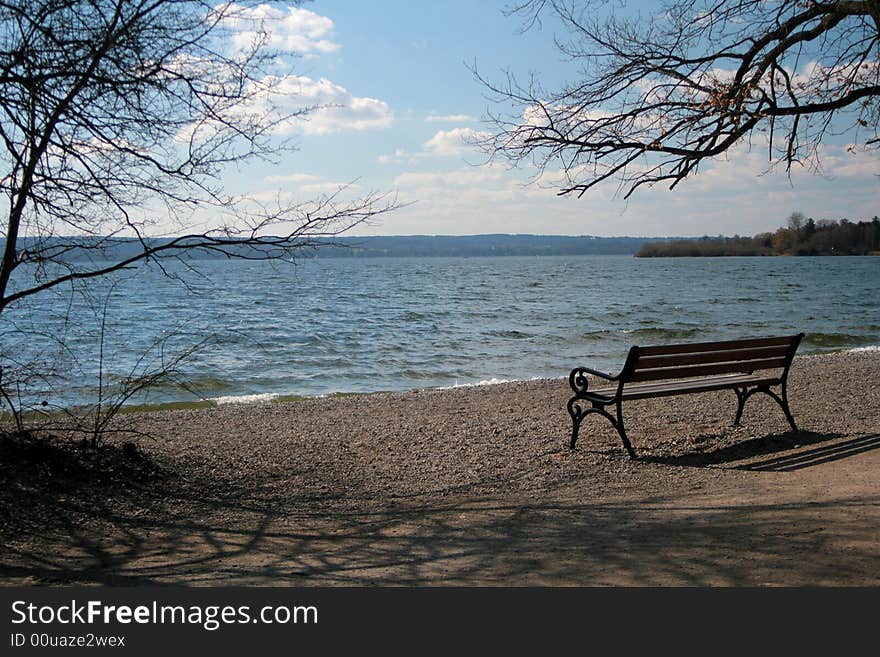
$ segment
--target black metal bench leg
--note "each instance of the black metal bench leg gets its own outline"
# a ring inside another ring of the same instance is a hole
[[[788,422],[795,433],[799,431],[796,425],[792,414],[789,407],[785,387],[782,388],[782,395],[781,397],[767,387],[762,386],[749,390],[741,389],[734,389],[737,395],[739,402],[734,425],[739,427],[743,409],[747,399],[754,393],[761,392],[766,394],[775,400],[782,409]]]
[[[574,450],[577,441],[580,425],[583,418],[583,414],[579,412],[572,412],[571,408],[569,408],[569,412],[572,418],[572,430],[570,442],[570,449]]]
[[[584,410],[577,404],[578,398],[574,397],[568,401],[568,411],[572,419],[572,431],[570,443],[570,450],[574,449],[577,441],[580,425],[586,415],[593,413],[597,413],[607,418],[614,428],[616,429],[622,440],[623,444],[631,458],[635,459],[637,456],[626,434],[623,422],[622,411],[620,402],[617,403],[617,416],[616,418],[606,411],[603,405],[599,403],[593,402],[591,407]]]
[[[794,432],[799,432],[799,430],[795,423],[795,421],[789,407],[787,397],[786,388],[783,383],[782,392],[782,407],[788,421]]]
[[[616,406],[617,410],[617,420],[614,424],[631,459],[635,459],[638,458],[626,434],[623,420],[621,400],[618,399]]]
[[[572,430],[570,442],[570,448],[572,451],[575,447],[578,437],[580,425],[584,418],[592,409],[583,410],[578,402],[583,400],[575,396],[568,401],[567,408],[569,414],[572,420]]]
[[[733,423],[734,426],[740,426],[740,423],[745,404],[746,401],[749,395],[745,389],[734,388],[734,392],[736,393],[738,400],[738,405],[734,422]]]
[[[782,393],[782,397],[781,397],[769,389],[763,391],[774,399],[781,407],[789,424],[794,432],[798,432],[799,430],[796,425],[788,404],[785,388],[783,386]]]

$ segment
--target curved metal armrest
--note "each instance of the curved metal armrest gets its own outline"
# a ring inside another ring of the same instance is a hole
[[[613,375],[586,367],[579,367],[572,370],[569,377],[569,382],[570,386],[576,393],[581,394],[586,393],[589,385],[588,375],[593,375],[610,381],[614,381],[618,380],[620,375]]]
[[[611,375],[611,374],[589,368],[582,367],[577,369],[582,371],[585,373],[597,376],[606,379],[610,381],[614,381],[619,379],[619,375]]]

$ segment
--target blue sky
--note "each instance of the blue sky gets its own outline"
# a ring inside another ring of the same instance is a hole
[[[298,51],[299,57],[286,59],[291,107],[315,102],[339,104],[336,109],[321,110],[288,128],[298,148],[273,165],[251,166],[228,181],[231,189],[266,198],[276,195],[305,200],[353,181],[353,192],[391,191],[409,206],[384,216],[378,225],[356,229],[357,234],[426,234],[531,233],[581,235],[656,235],[751,234],[783,225],[788,215],[797,210],[817,219],[864,219],[880,213],[880,158],[876,152],[847,154],[845,139],[822,146],[823,175],[795,168],[790,177],[769,171],[765,152],[741,147],[669,192],[666,188],[646,189],[624,202],[611,183],[580,198],[557,198],[554,189],[530,184],[527,172],[484,163],[485,156],[467,147],[462,138],[489,129],[483,119],[495,108],[467,67],[475,63],[483,75],[497,79],[507,67],[520,76],[535,71],[548,87],[576,74],[554,48],[552,23],[522,35],[519,20],[501,13],[508,3],[489,0],[432,2],[320,0],[277,10],[272,26],[275,42]]]

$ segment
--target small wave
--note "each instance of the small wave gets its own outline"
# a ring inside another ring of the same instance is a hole
[[[825,347],[829,348],[840,347],[863,344],[869,336],[861,336],[844,333],[825,333],[818,332],[807,334],[804,340],[807,344],[817,347]]]
[[[428,316],[427,314],[415,311],[406,311],[400,318],[401,320],[406,322],[419,321],[426,319]]]
[[[278,393],[262,393],[260,394],[256,394],[233,396],[223,396],[210,399],[218,405],[227,404],[242,404],[268,402],[280,397]]]
[[[644,337],[652,339],[663,339],[670,338],[675,339],[688,338],[705,332],[695,328],[674,328],[646,327],[623,332],[631,336],[640,337]]]
[[[610,330],[597,330],[583,333],[580,337],[586,340],[599,340],[603,339],[607,337],[614,332]]]
[[[871,346],[858,347],[846,350],[846,353],[853,353],[876,352],[880,352],[880,346],[876,345],[869,345]]]
[[[194,390],[203,395],[210,392],[218,393],[230,388],[230,384],[227,379],[209,375],[194,374],[185,378],[183,381],[171,378],[156,381],[150,385],[150,391],[154,393],[168,393],[177,394],[184,390]]]
[[[634,329],[620,329],[612,330],[608,329],[592,331],[581,334],[581,339],[592,340],[601,340],[612,336],[619,335],[625,336],[629,340],[643,338],[656,341],[667,339],[683,339],[704,333],[704,332],[696,328],[673,328],[651,327],[645,327]]]
[[[533,377],[526,379],[502,379],[494,377],[493,378],[469,383],[457,383],[451,386],[447,386],[437,387],[441,390],[446,390],[460,388],[465,388],[485,386],[489,386],[505,384],[521,382],[542,380],[543,377]]]
[[[398,371],[397,375],[402,378],[407,380],[428,381],[435,380],[442,375],[430,369],[405,368]]]
[[[487,334],[494,337],[513,339],[528,339],[534,337],[531,334],[515,330],[500,330],[498,331],[489,331]]]

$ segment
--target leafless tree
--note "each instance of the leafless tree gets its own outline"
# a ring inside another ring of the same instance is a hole
[[[721,156],[738,144],[759,145],[767,150],[771,166],[819,165],[818,146],[825,139],[846,131],[854,148],[877,148],[880,117],[880,1],[746,0],[671,0],[645,14],[646,6],[585,0],[527,0],[510,10],[524,18],[526,30],[551,16],[564,27],[565,36],[557,37],[558,49],[578,67],[578,78],[557,90],[546,89],[536,77],[521,83],[512,73],[500,84],[476,75],[510,112],[494,115],[495,131],[482,143],[491,157],[537,167],[539,174],[560,172],[559,193],[581,195],[604,180],[615,181],[626,198],[642,185],[667,184],[672,189],[706,160]]]
[[[320,108],[308,106],[284,115],[272,100],[283,77],[256,8],[266,0],[222,3],[211,0],[0,0],[0,192],[7,202],[0,267],[0,313],[16,301],[60,285],[101,276],[147,259],[159,262],[199,247],[230,255],[286,257],[315,238],[339,233],[395,205],[376,193],[350,202],[335,193],[309,202],[260,204],[224,193],[222,173],[255,158],[270,158],[291,145],[278,140],[277,125]],[[121,237],[135,238],[137,247],[118,256]],[[240,45],[244,21],[252,38],[246,48]]]
[[[395,201],[375,192],[355,199],[345,189],[307,201],[282,194],[271,204],[225,192],[224,175],[253,160],[274,160],[294,146],[280,136],[290,124],[324,108],[306,104],[290,112],[290,100],[281,97],[292,54],[270,49],[268,0],[0,0],[0,195],[6,202],[0,223],[0,403],[11,410],[20,432],[27,389],[56,380],[62,365],[18,347],[39,334],[39,307],[49,307],[47,294],[87,291],[96,279],[148,260],[174,277],[169,261],[201,249],[232,257],[289,259],[324,236],[336,235],[395,207]],[[91,431],[94,443],[122,401],[176,369],[193,347],[175,354],[163,350],[161,363],[154,369],[141,359],[123,382],[122,392],[108,401],[101,378]],[[50,336],[64,344],[65,335]],[[32,316],[36,322],[18,322]]]

